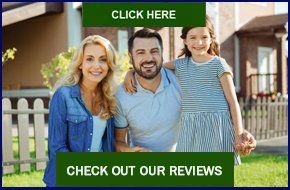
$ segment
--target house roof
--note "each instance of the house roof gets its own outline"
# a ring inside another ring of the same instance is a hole
[[[2,2],[2,27],[19,22],[25,20],[39,16],[54,13],[59,13],[63,12],[63,3],[55,2],[35,2],[33,3],[17,3],[3,4]]]
[[[244,33],[257,32],[270,31],[268,30],[274,31],[281,30],[285,30],[285,25],[288,21],[288,14],[278,14],[280,15],[276,15],[266,16],[256,17],[248,22],[248,23],[241,27],[239,31],[236,32],[239,34]]]

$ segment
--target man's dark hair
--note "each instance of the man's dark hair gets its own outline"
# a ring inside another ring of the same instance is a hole
[[[162,39],[159,33],[153,30],[146,28],[144,28],[136,32],[132,35],[128,41],[128,44],[129,52],[131,52],[133,48],[133,43],[135,38],[153,38],[153,37],[157,38],[160,45],[161,49],[163,49],[163,46]]]

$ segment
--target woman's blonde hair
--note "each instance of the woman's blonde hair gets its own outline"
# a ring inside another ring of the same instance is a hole
[[[100,93],[100,97],[101,97],[100,101],[97,101],[100,105],[102,109],[100,117],[103,119],[107,119],[116,113],[116,101],[113,94],[113,88],[112,90],[113,84],[112,85],[113,78],[113,74],[116,69],[116,53],[114,48],[110,41],[98,35],[92,35],[85,38],[81,43],[77,50],[76,50],[70,63],[68,73],[61,78],[57,81],[54,87],[54,91],[61,86],[72,86],[80,82],[82,75],[82,70],[78,68],[82,64],[84,51],[85,47],[89,44],[94,44],[99,45],[105,48],[107,59],[107,64],[109,68],[106,77],[102,79],[98,86],[96,90]]]

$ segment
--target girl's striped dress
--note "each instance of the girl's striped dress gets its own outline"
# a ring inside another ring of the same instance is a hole
[[[174,62],[176,75],[178,78],[180,83],[182,94],[182,111],[179,136],[176,151],[179,152],[234,152],[234,131],[228,104],[219,79],[225,72],[232,74],[225,60],[215,55],[210,61],[203,63],[196,63],[191,58],[185,57],[187,58],[176,59]],[[236,166],[241,163],[238,153],[234,153],[234,162]]]

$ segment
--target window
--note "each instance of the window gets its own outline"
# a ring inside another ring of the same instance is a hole
[[[273,57],[273,50],[272,48],[264,47],[258,47],[258,93],[261,94],[270,94],[275,91],[274,76],[274,71],[273,66],[274,62]]]

